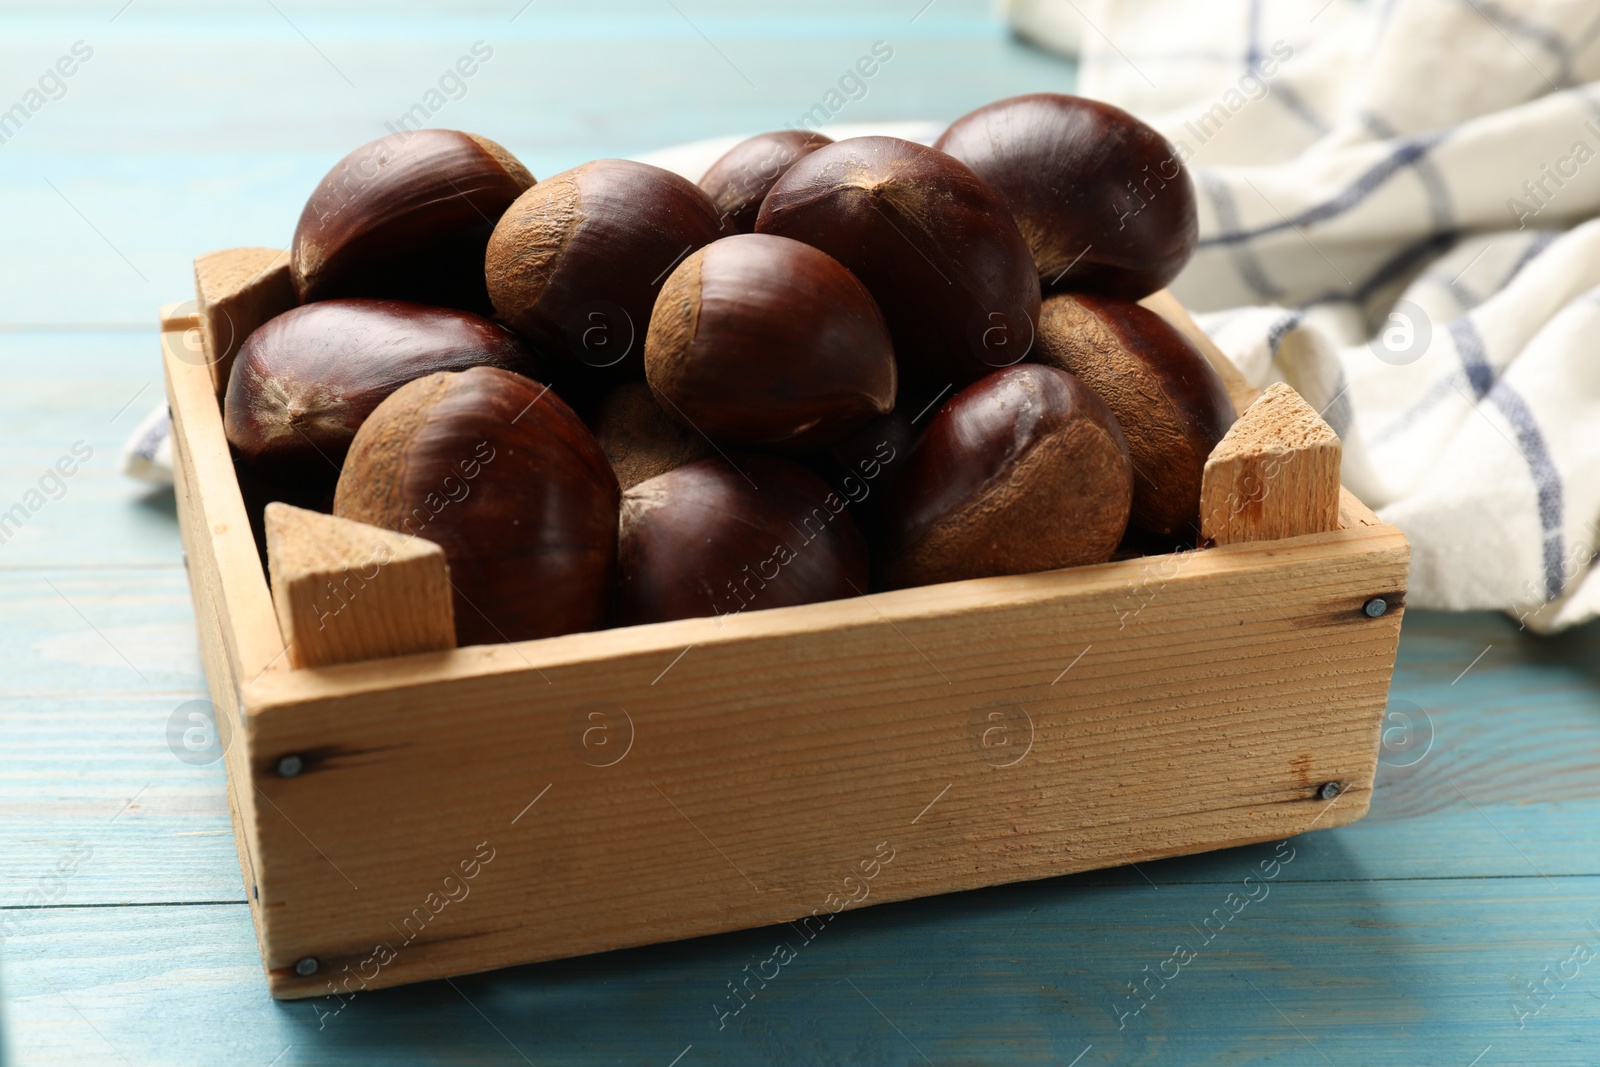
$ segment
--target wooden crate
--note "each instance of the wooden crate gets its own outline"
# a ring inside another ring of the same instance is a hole
[[[1289,390],[1275,390],[1240,421],[1207,470],[1208,525],[1217,547],[1047,573],[961,582],[828,603],[319,667],[292,667],[224,436],[217,393],[238,342],[288,301],[281,259],[268,250],[239,250],[201,258],[199,302],[166,310],[162,335],[174,433],[178,505],[209,684],[225,749],[237,843],[271,993],[284,999],[340,993],[781,922],[808,940],[840,909],[1273,840],[1358,819],[1368,809],[1410,555],[1405,539],[1337,486],[1338,443]],[[1169,297],[1148,301],[1207,348],[1243,408],[1252,392]]]

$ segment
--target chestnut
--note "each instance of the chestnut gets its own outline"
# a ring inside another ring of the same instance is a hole
[[[1132,468],[1118,420],[1095,392],[1067,372],[1028,363],[994,373],[953,397],[932,419],[888,494],[884,576],[890,586],[903,587],[1104,562],[1112,557],[1126,529],[1133,489]]]
[[[608,159],[587,163],[543,181],[523,194],[503,215],[488,242],[485,264],[489,294],[499,317],[541,349],[606,372],[611,378],[643,376],[643,339],[656,296],[669,274],[684,258],[723,234],[717,209],[699,188],[677,174],[639,162]]]
[[[704,459],[645,481],[623,494],[619,538],[619,622],[627,625],[812,603],[865,593],[869,574],[866,544],[841,498],[812,474],[791,461],[763,455],[736,456],[737,467],[723,458]]]
[[[698,183],[711,199],[718,210],[737,233],[752,233],[763,200],[772,187],[797,159],[833,142],[831,138],[813,131],[792,129],[756,135],[737,144],[721,157],[707,170]]]
[[[918,432],[911,419],[897,409],[869,423],[849,437],[828,449],[824,461],[837,475],[837,480],[829,479],[837,488],[848,487],[852,478],[867,484],[873,492],[881,493],[903,467],[905,458],[916,443]],[[857,492],[841,489],[853,498]]]
[[[906,140],[876,136],[849,139],[825,146],[796,161],[767,194],[756,224],[756,232],[796,238],[827,252],[857,276],[877,300],[891,331],[902,383],[914,394],[960,386],[1023,359],[1031,346],[1040,298],[1039,281],[1028,246],[1002,199],[962,163],[941,152]]]
[[[645,382],[624,382],[611,391],[602,403],[592,428],[597,440],[612,466],[621,488],[625,490],[658,475],[715,454],[715,450],[708,439],[662,409]]]
[[[739,445],[799,453],[835,444],[894,406],[897,382],[894,349],[882,315],[868,290],[840,262],[806,243],[766,234],[743,234],[721,239],[695,252],[674,270],[656,301],[643,351],[647,381],[666,409],[709,437]]]
[[[853,516],[870,543],[878,539],[882,521],[882,504],[890,487],[904,468],[918,435],[916,425],[898,409],[872,421],[849,437],[823,452],[805,459],[805,464],[849,503]]]
[[[614,582],[619,491],[615,476],[590,432],[562,400],[535,381],[501,368],[479,367],[464,371],[435,373],[408,383],[383,401],[357,432],[337,486],[333,514],[432,540],[444,548],[450,568],[458,642],[464,645],[531,639],[596,628],[606,623]]]
[[[1133,461],[1135,477],[1131,524],[1140,531],[1163,538],[1177,536],[1190,540],[1197,527],[1202,474],[1207,457],[1235,420],[1235,409],[1219,376],[1194,345],[1159,315],[1135,303],[1113,297],[1087,294],[1060,294],[1045,300],[1034,359],[1072,373],[1096,391],[1117,416]]]
[[[1003,197],[1028,241],[1045,287],[1098,291],[1136,301],[1169,284],[1190,258],[1198,240],[1194,186],[1173,148],[1157,131],[1118,107],[1078,96],[1043,93],[1014,97],[986,105],[955,121],[934,145],[965,163]]]
[[[354,298],[323,301],[294,308],[266,322],[247,338],[233,363],[224,402],[224,428],[243,462],[268,481],[325,483],[331,492],[340,465],[360,425],[384,399],[408,381],[434,372],[493,366],[532,374],[535,357],[522,341],[506,329],[472,313],[395,300]]]
[[[423,129],[393,134],[362,146],[340,160],[323,179],[305,205],[291,245],[291,273],[301,302],[345,296],[398,297],[487,313],[490,309],[482,274],[483,257],[490,232],[502,213],[535,180],[525,167],[499,144],[472,134],[444,129]]]

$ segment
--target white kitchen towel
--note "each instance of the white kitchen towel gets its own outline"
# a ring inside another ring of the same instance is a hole
[[[1011,0],[1018,32],[1049,48],[1080,51],[1079,92],[1119,104],[1161,129],[1195,178],[1200,214],[1200,249],[1172,289],[1255,385],[1286,379],[1322,412],[1344,440],[1346,486],[1408,535],[1414,550],[1408,602],[1425,607],[1507,609],[1540,632],[1560,629],[1600,614],[1600,579],[1594,566],[1600,510],[1600,63],[1600,5],[1591,0],[1311,0],[1276,3],[1250,0]]]
[[[160,485],[171,484],[173,480],[173,462],[170,429],[170,413],[164,401],[158,408],[152,410],[133,431],[122,450],[121,465],[124,474],[138,480]]]

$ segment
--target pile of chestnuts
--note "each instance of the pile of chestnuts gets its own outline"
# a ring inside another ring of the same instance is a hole
[[[265,323],[242,344],[226,387],[225,426],[247,494],[310,506],[440,543],[449,563],[460,643],[484,643],[824,601],[884,589],[1098,563],[1122,554],[1194,543],[1203,462],[1235,418],[1227,393],[1204,357],[1165,320],[1136,303],[1174,278],[1197,243],[1193,184],[1156,131],[1115,107],[1070,95],[1037,94],[995,102],[956,121],[932,147],[885,136],[833,140],[804,130],[763,134],[736,145],[695,184],[661,168],[617,159],[593,161],[539,182],[503,147],[470,133],[425,129],[382,138],[341,159],[310,197],[293,238],[290,269],[301,305]]]

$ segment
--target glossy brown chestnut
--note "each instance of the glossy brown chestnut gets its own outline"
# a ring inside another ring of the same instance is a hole
[[[816,455],[806,458],[805,463],[848,502],[853,516],[870,543],[878,541],[882,524],[883,504],[890,488],[905,466],[918,437],[917,428],[907,416],[897,410],[874,420],[843,441]]]
[[[715,451],[708,439],[662,409],[644,381],[618,384],[606,397],[593,424],[595,436],[611,465],[623,490],[692,462],[715,455]]]
[[[807,470],[789,461],[761,455],[736,456],[737,468],[721,458],[698,461],[641,483],[623,495],[620,535],[620,622],[625,625],[704,616],[726,616],[745,611],[810,603],[852,596],[867,591],[868,571],[866,544],[841,498]]]
[[[491,366],[535,374],[534,356],[522,340],[501,326],[471,313],[394,300],[354,298],[323,301],[295,308],[268,321],[247,338],[232,367],[223,407],[226,435],[244,462],[264,478],[287,483],[325,483],[331,491],[340,466],[360,425],[384,399],[407,382],[430,373]]]
[[[502,217],[488,243],[486,266],[489,293],[499,317],[542,349],[618,377],[640,377],[643,373],[642,345],[656,295],[674,267],[697,249],[723,235],[720,216],[706,194],[679,175],[633,161],[610,159],[590,162],[545,180],[522,195]]]
[[[424,129],[399,133],[368,143],[345,157],[327,174],[307,202],[292,240],[291,268],[298,295],[303,302],[345,296],[397,297],[487,313],[490,309],[482,275],[483,256],[491,229],[504,211],[535,180],[525,167],[500,145],[476,135],[451,130]]]
[[[1174,149],[1157,131],[1118,107],[1077,96],[1040,93],[997,101],[956,120],[936,143],[936,147],[963,161],[1003,197],[1032,249],[1040,276],[1047,288],[1102,291],[1136,301],[1168,284],[1190,259],[1198,237],[1193,183]]]
[[[1027,245],[1001,198],[965,166],[944,153],[891,137],[865,137],[836,142],[799,159],[777,182],[762,205],[756,232],[795,238],[827,252],[855,274],[877,300],[891,330],[903,387],[914,393],[956,388],[1024,358],[1031,346],[1040,298],[1038,277]]]
[[[1224,385],[1205,357],[1179,332],[1158,315],[1137,304],[1113,297],[1062,293],[1045,301],[1034,359],[1072,373],[1097,392],[1116,415],[1127,442],[1135,473],[1131,525],[1151,535],[1191,537],[1197,522],[1202,474],[1207,457],[1235,420],[1235,411]]]
[[[606,623],[614,582],[619,494],[616,478],[592,435],[566,404],[539,383],[503,369],[481,367],[461,372],[433,374],[407,384],[378,406],[356,435],[337,487],[335,515],[426,538],[443,546],[450,568],[458,642],[463,645],[530,639],[596,628]]]
[[[856,497],[883,493],[893,478],[897,477],[918,438],[918,431],[912,420],[897,410],[874,420],[826,452],[827,465],[836,476],[828,476],[829,482],[855,502]],[[863,490],[853,490],[851,478],[863,483]]]
[[[765,234],[742,234],[717,241],[695,252],[674,270],[656,301],[644,347],[648,384],[667,410],[712,439],[797,454],[837,443],[894,406],[897,379],[894,351],[884,320],[869,291],[838,261],[806,243]]]
[[[763,200],[777,180],[800,158],[832,142],[831,138],[816,132],[801,130],[785,130],[756,135],[737,144],[715,162],[698,183],[738,233],[752,233]]]
[[[1029,364],[1000,371],[961,391],[934,416],[890,492],[884,575],[891,586],[911,586],[989,576],[1031,572],[1108,561],[1125,532],[1132,493],[1132,469],[1117,419],[1093,391],[1071,375],[1049,367]]]

